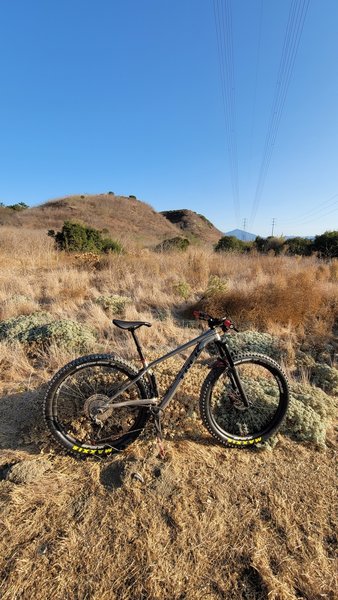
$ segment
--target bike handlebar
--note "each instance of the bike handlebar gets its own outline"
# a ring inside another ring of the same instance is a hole
[[[207,321],[210,328],[212,328],[220,326],[224,332],[229,331],[227,330],[232,329],[238,333],[238,330],[230,319],[226,317],[218,318],[213,317],[207,313],[197,310],[193,312],[194,317],[199,320],[203,320]]]

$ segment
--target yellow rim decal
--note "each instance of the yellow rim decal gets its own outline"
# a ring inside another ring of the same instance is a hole
[[[76,451],[85,454],[103,454],[103,453],[107,454],[112,452],[113,450],[112,448],[100,449],[100,450],[84,448],[74,445],[72,448],[73,451]]]
[[[235,440],[227,438],[226,437],[226,442],[236,445],[245,445],[257,443],[263,440],[262,439],[261,437],[250,440]]]

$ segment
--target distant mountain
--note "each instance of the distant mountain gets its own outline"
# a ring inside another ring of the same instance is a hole
[[[240,240],[245,241],[253,241],[256,239],[257,235],[243,230],[237,229],[224,233],[225,236],[233,236]]]

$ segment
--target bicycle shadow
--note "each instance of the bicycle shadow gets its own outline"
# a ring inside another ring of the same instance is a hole
[[[50,442],[43,418],[42,406],[46,385],[42,385],[38,389],[4,395],[0,399],[0,449],[5,450],[21,450],[31,454],[39,454],[41,450],[50,445]]]

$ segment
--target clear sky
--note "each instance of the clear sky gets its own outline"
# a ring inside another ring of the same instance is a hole
[[[310,0],[303,27],[293,23],[300,43],[292,65],[287,63],[299,45],[291,30],[292,17],[306,9],[306,0],[0,0],[0,200],[6,204],[22,201],[32,205],[70,194],[113,192],[123,195],[133,194],[160,210],[188,208],[205,215],[224,232],[245,225],[247,230],[265,236],[270,234],[275,219],[274,234],[311,235],[338,228],[338,0]],[[287,80],[283,102],[278,98],[282,66]],[[232,54],[225,54],[224,46],[232,40]],[[234,174],[237,170],[238,194],[234,194]],[[231,10],[231,22],[221,17]],[[277,113],[276,127],[271,129],[271,121]],[[226,100],[230,88],[230,105]]]

